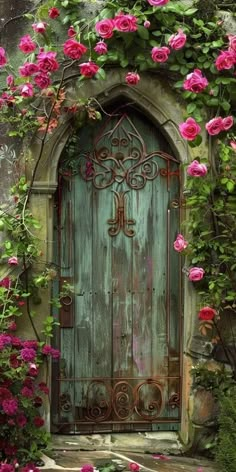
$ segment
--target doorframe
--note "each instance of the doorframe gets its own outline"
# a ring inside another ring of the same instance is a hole
[[[147,116],[161,132],[170,144],[173,154],[179,159],[180,163],[189,163],[194,157],[194,150],[190,148],[180,135],[178,129],[178,124],[183,121],[184,108],[177,100],[173,91],[161,80],[153,74],[144,73],[140,82],[135,88],[129,86],[124,83],[122,71],[118,70],[113,70],[107,73],[107,80],[100,82],[88,81],[78,90],[72,86],[67,91],[69,100],[76,99],[79,93],[81,98],[95,97],[96,102],[102,107],[118,101],[122,96],[129,103],[135,104],[143,114]],[[42,225],[39,236],[42,243],[42,250],[49,264],[53,259],[53,219],[54,201],[53,196],[57,188],[57,170],[60,157],[64,147],[71,133],[71,123],[67,116],[65,121],[60,125],[47,141],[40,165],[37,169],[30,203],[32,210],[38,217]],[[196,296],[191,284],[184,277],[183,284],[182,343],[182,413],[180,435],[185,444],[189,442],[191,431],[189,415],[191,382],[190,370],[192,366],[192,360],[189,354],[189,347],[195,330],[196,306]],[[36,165],[36,158],[39,154],[40,142],[36,136],[31,145],[29,163],[27,169],[29,180]],[[41,305],[39,309],[39,323],[43,321],[43,312],[47,313],[48,305],[46,300],[46,311]],[[46,406],[46,416],[48,425],[50,429],[50,405]],[[206,145],[203,140],[202,149],[207,152]],[[184,209],[181,213],[183,218]]]

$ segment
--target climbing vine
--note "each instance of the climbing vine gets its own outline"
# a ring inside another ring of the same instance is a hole
[[[22,471],[35,470],[34,464],[47,441],[46,433],[38,433],[44,422],[38,410],[43,402],[38,392],[49,393],[46,384],[38,382],[39,365],[49,356],[58,357],[59,353],[49,345],[55,321],[49,312],[42,334],[37,332],[32,309],[32,300],[40,301],[39,288],[46,288],[57,275],[55,268],[44,264],[43,270],[34,275],[34,264],[41,256],[35,232],[40,226],[28,208],[35,176],[42,159],[45,144],[64,119],[70,118],[72,131],[100,119],[103,108],[93,99],[83,100],[78,93],[86,80],[105,80],[108,68],[119,67],[124,70],[123,81],[130,87],[139,86],[143,73],[154,74],[168,82],[185,111],[182,123],[176,123],[181,136],[195,151],[196,158],[187,166],[187,182],[184,190],[187,215],[182,231],[173,242],[175,250],[187,255],[188,265],[186,271],[188,279],[199,290],[199,316],[201,333],[210,337],[212,344],[220,343],[235,373],[236,360],[229,356],[227,342],[222,333],[221,318],[227,314],[233,338],[233,325],[236,308],[235,272],[236,226],[236,197],[235,193],[236,175],[235,160],[236,142],[234,133],[236,36],[227,31],[227,26],[219,15],[220,2],[209,2],[207,10],[201,0],[191,5],[171,0],[110,0],[90,19],[85,16],[78,0],[50,0],[39,7],[34,15],[30,12],[24,15],[29,21],[29,32],[19,40],[20,62],[18,71],[13,67],[5,49],[0,46],[0,66],[2,77],[5,82],[0,99],[0,122],[6,126],[9,137],[30,139],[36,132],[40,145],[32,177],[28,182],[23,175],[13,188],[11,205],[1,206],[0,229],[6,236],[1,245],[1,263],[11,271],[0,281],[1,318],[0,353],[0,367],[3,374],[0,385],[0,421],[5,424],[1,435],[1,471],[12,472],[19,462]],[[28,315],[36,340],[23,340],[12,334],[23,311]],[[77,99],[70,100],[66,86],[72,83],[78,90]],[[62,26],[63,45],[58,42],[58,33]],[[208,148],[201,146],[203,136],[207,140]],[[35,440],[28,446],[32,433]],[[73,288],[64,286],[63,293]],[[15,374],[18,381],[12,382]],[[23,435],[21,429],[28,432]]]

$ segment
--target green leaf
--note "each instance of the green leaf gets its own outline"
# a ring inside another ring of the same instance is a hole
[[[105,69],[100,68],[96,74],[96,76],[95,74],[96,79],[104,80],[106,78],[106,74],[104,70]]]
[[[174,64],[172,65],[168,68],[172,71],[179,71],[180,70],[180,66],[178,64]],[[181,84],[182,86],[182,81]]]
[[[149,39],[149,33],[148,29],[141,25],[139,25],[138,29],[137,33],[138,31],[138,34],[142,39],[147,40]]]
[[[197,107],[198,106],[194,103],[189,103],[191,104],[187,105],[187,113],[190,114],[194,112]]]
[[[225,101],[221,103],[220,104],[224,111],[229,111],[231,107],[231,104],[228,102]]]
[[[151,34],[157,37],[162,36],[162,32],[160,31],[152,31]]]
[[[227,190],[230,192],[232,192],[234,190],[235,186],[235,184],[233,180],[228,180],[227,184],[226,185]]]
[[[185,16],[191,16],[199,10],[196,8],[191,8],[189,9],[183,13]]]
[[[113,12],[112,10],[108,8],[104,8],[100,13],[99,16],[101,19],[105,19],[107,18],[109,19],[113,17]]]

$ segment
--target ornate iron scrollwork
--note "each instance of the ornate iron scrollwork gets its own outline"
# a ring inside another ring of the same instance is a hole
[[[148,154],[142,137],[128,116],[124,113],[117,122],[114,127],[103,133],[95,142],[93,151],[79,155],[79,171],[83,179],[87,181],[91,181],[96,189],[103,189],[108,187],[115,183],[120,184],[124,182],[131,188],[137,190],[142,189],[148,180],[153,180],[161,173],[155,158],[160,157],[166,160],[173,159],[172,157],[165,153],[157,151]],[[172,174],[178,175],[177,171]],[[164,175],[163,168],[161,175]]]
[[[114,218],[107,221],[109,225],[115,225],[108,229],[108,231],[109,235],[114,237],[114,236],[118,235],[121,230],[124,234],[129,237],[133,237],[135,235],[135,231],[133,229],[129,229],[128,226],[130,225],[134,225],[136,220],[132,219],[127,219],[126,214],[126,203],[125,194],[129,191],[123,192],[118,193],[120,192],[113,191],[115,196],[115,216]]]

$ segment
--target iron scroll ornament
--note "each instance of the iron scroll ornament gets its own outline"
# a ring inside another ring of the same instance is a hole
[[[124,234],[129,237],[133,237],[135,235],[135,231],[128,226],[136,224],[134,219],[130,219],[126,217],[126,200],[125,196],[128,191],[123,192],[119,192],[113,191],[115,198],[115,218],[107,220],[108,225],[114,225],[108,229],[109,235],[113,237],[118,235],[121,230]]]
[[[160,169],[155,158],[159,157],[166,161],[170,161],[178,162],[174,158],[165,152],[155,151],[148,154],[142,137],[128,116],[123,114],[113,128],[100,135],[95,141],[93,150],[80,154],[78,161],[78,170],[80,174],[85,181],[91,181],[96,189],[104,189],[110,186],[114,183],[120,184],[125,182],[129,188],[139,190],[145,187],[147,181],[154,180],[158,175],[167,176],[167,169]]]

